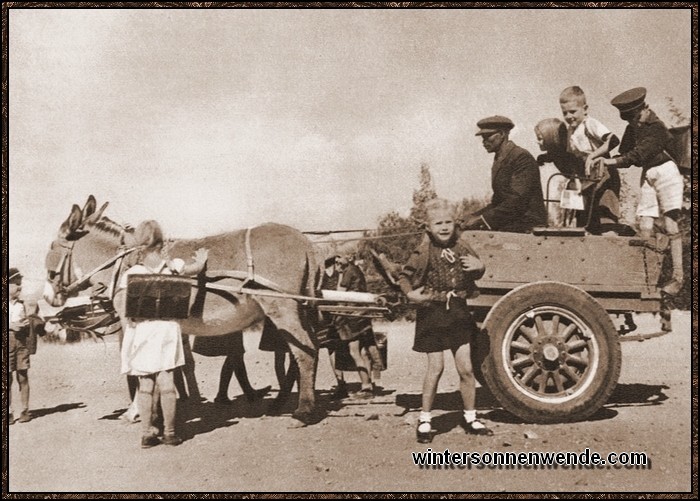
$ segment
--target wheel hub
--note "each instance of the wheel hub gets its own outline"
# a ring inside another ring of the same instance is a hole
[[[556,336],[545,336],[536,340],[533,344],[533,358],[539,367],[545,370],[555,370],[563,361],[566,351],[566,347],[562,340]]]

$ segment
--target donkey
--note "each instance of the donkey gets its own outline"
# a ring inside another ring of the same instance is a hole
[[[299,403],[292,416],[306,424],[316,422],[319,417],[315,407],[315,382],[317,366],[318,343],[314,330],[317,314],[306,298],[313,296],[318,273],[313,245],[302,233],[288,226],[270,223],[245,230],[238,230],[198,239],[169,241],[165,248],[171,258],[188,259],[197,248],[209,249],[206,273],[202,272],[193,285],[196,291],[192,296],[190,317],[181,321],[183,333],[193,335],[218,336],[247,329],[268,317],[288,344],[299,366]],[[43,298],[54,306],[62,306],[68,296],[101,283],[113,294],[125,256],[135,245],[133,228],[120,225],[103,215],[107,202],[98,211],[95,197],[90,195],[83,209],[74,204],[69,216],[61,225],[47,257],[47,280]],[[239,292],[243,280],[246,293]],[[274,292],[265,295],[272,288]]]

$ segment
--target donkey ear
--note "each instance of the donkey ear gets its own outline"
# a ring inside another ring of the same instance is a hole
[[[83,208],[82,212],[85,219],[89,218],[95,211],[96,207],[96,200],[94,196],[90,194]]]
[[[78,205],[74,204],[72,207],[71,212],[69,216],[62,224],[59,230],[58,237],[63,239],[68,238],[76,232],[82,223],[82,211]]]
[[[110,202],[105,202],[98,211],[89,216],[84,219],[83,224],[90,222],[91,223],[98,221],[107,207],[109,203]]]

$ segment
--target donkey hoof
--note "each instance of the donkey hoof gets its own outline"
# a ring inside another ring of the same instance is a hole
[[[310,425],[315,424],[319,422],[323,419],[323,415],[319,412],[315,411],[300,411],[296,410],[292,415],[293,418],[298,420],[305,425]]]

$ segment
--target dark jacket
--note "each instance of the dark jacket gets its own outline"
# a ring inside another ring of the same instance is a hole
[[[427,234],[413,252],[399,274],[399,284],[402,290],[405,294],[426,284],[426,279],[428,274],[430,250],[433,243]],[[446,247],[455,249],[458,255],[465,255],[469,254],[479,259],[478,255],[469,244],[465,234],[453,236],[454,241]],[[466,293],[466,297],[476,297],[478,290],[475,281],[481,278],[484,274],[484,270],[477,272],[463,272],[465,275],[465,287],[462,291]]]
[[[653,111],[647,109],[641,113],[638,121],[630,123],[625,130],[619,150],[620,156],[616,157],[617,167],[626,168],[634,165],[640,167],[645,171],[651,167],[657,166],[671,159],[670,155],[666,153],[672,138],[670,133],[663,122],[659,119]]]
[[[536,226],[544,226],[547,220],[547,216],[544,204],[538,165],[533,156],[526,150],[516,145],[511,141],[507,141],[496,154],[492,169],[492,183],[493,195],[491,203],[479,212],[490,228],[498,231],[527,232]]]

